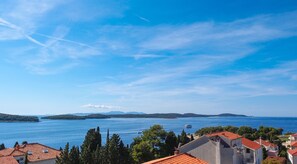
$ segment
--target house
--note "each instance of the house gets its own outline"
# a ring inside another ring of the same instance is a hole
[[[208,164],[208,163],[198,158],[196,158],[188,154],[184,153],[182,154],[178,154],[162,158],[146,162],[143,164]]]
[[[290,148],[292,149],[296,149],[297,147],[297,141],[293,141],[292,143],[291,141]]]
[[[297,133],[293,134],[292,133],[289,137],[289,139],[291,142],[296,141],[297,141]]]
[[[290,150],[286,151],[288,152],[288,160],[289,160],[291,164],[297,164],[297,149],[292,149],[294,150]]]
[[[242,137],[239,135],[230,132],[224,131],[225,132],[214,133],[209,135],[205,135],[182,146],[177,149],[182,153],[187,153],[195,157],[203,160],[211,164],[219,164],[242,163],[243,157],[242,152],[241,154],[242,148]]]
[[[267,151],[268,156],[278,156],[278,147],[277,145],[272,143],[267,140],[262,140],[261,138],[255,141],[256,142],[264,147]]]
[[[60,155],[60,151],[50,147],[37,143],[29,143],[31,144],[18,145],[14,148],[7,148],[0,151],[0,161],[2,160],[9,161],[13,161],[14,158],[14,162],[10,163],[13,164],[16,162],[19,164],[24,164],[26,160],[26,155],[27,157],[28,164],[55,164],[56,157]]]
[[[263,156],[262,149],[261,145],[255,142],[245,138],[242,138],[243,152],[243,158],[244,156],[243,163],[246,164],[261,164],[263,159]]]

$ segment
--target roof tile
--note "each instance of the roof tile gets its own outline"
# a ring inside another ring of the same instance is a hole
[[[3,164],[18,164],[18,163],[14,157],[10,156],[2,156],[4,157],[0,157],[0,163]]]
[[[297,156],[297,149],[292,149],[294,150],[288,150],[288,153],[294,156]]]
[[[208,163],[200,159],[194,157],[188,154],[177,154],[179,155],[174,155],[158,159],[146,162],[143,164],[206,164]]]
[[[242,144],[247,147],[254,150],[257,150],[261,148],[261,145],[257,143],[246,138],[242,138]]]
[[[222,136],[227,138],[231,140],[235,140],[236,139],[241,138],[243,137],[239,135],[231,132],[226,131],[214,133],[207,135],[209,137],[218,136]]]

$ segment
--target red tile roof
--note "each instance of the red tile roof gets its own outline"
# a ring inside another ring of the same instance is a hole
[[[288,153],[294,156],[297,156],[297,149],[292,149],[294,150],[288,150]]]
[[[291,147],[297,147],[297,141],[291,143]]]
[[[261,148],[261,145],[257,143],[246,138],[242,138],[242,143],[244,146],[254,150],[257,150]]]
[[[293,134],[291,136],[297,137],[297,133]]]
[[[200,159],[194,157],[188,154],[177,154],[179,155],[174,155],[158,159],[146,162],[143,164],[206,164],[208,163]]]
[[[208,137],[219,136],[223,136],[231,140],[235,140],[236,139],[241,138],[243,137],[239,135],[231,132],[225,131],[224,132],[220,132],[214,133],[207,135]]]
[[[14,157],[10,156],[3,156],[5,157],[0,157],[0,163],[3,164],[19,164]]]
[[[270,147],[274,147],[274,148],[278,146],[266,140],[261,140],[261,144],[267,147],[270,146]],[[257,139],[256,142],[260,144],[260,139]]]
[[[14,150],[14,148],[5,148],[7,149],[0,150],[0,155],[5,156],[9,156]]]
[[[30,144],[22,145],[18,147],[14,148],[10,148],[6,149],[0,151],[0,155],[5,156],[10,156],[14,157],[19,156],[24,156],[27,152],[28,154],[28,161],[32,162],[45,160],[54,159],[58,156],[60,155],[60,151],[49,147],[38,143],[32,143]],[[30,155],[29,153],[30,151]]]

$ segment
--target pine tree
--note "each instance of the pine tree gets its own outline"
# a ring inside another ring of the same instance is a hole
[[[57,157],[56,162],[56,164],[72,164],[70,163],[69,162],[69,143],[66,144],[64,149],[61,148],[61,152],[59,157]]]
[[[84,152],[83,150],[81,154],[82,163],[85,164],[93,164],[94,162],[92,155],[92,153],[90,147],[90,146],[86,148],[84,148]]]
[[[108,155],[109,163],[112,164],[116,164],[121,163],[120,158],[120,154],[119,149],[120,139],[119,135],[115,134],[114,133],[109,141],[108,146]]]
[[[96,150],[93,154],[93,159],[95,164],[104,164],[103,161],[103,156],[102,158],[103,151],[103,147],[101,147],[97,146]]]
[[[80,155],[79,148],[74,146],[73,146],[70,151],[69,156],[69,162],[72,164],[80,164]]]
[[[96,151],[97,147],[101,148],[102,143],[101,142],[101,136],[99,127],[95,128],[97,129],[90,129],[87,133],[85,137],[85,139],[81,147],[81,158],[84,163],[89,164],[93,163],[93,159],[95,151]]]
[[[178,146],[177,140],[178,140],[174,132],[173,131],[169,131],[167,135],[165,141],[164,149],[162,150],[164,150],[163,154],[164,152],[163,156],[173,155],[176,147]]]
[[[180,141],[182,145],[183,145],[189,142],[190,140],[187,136],[186,132],[183,130],[180,137]]]
[[[128,147],[125,147],[123,142],[122,141],[121,139],[120,141],[119,147],[119,151],[120,155],[119,153],[121,163],[124,164],[131,164],[133,160],[132,159],[129,149],[129,145],[126,146]]]
[[[105,161],[106,159],[106,164],[109,160],[110,162],[109,155],[109,141],[110,143],[109,134],[109,128],[107,131],[106,142],[106,144],[104,150],[104,155],[103,156]]]

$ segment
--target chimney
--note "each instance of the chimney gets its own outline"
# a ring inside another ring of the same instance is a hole
[[[174,152],[174,155],[178,155],[179,154],[179,150],[177,148]]]

